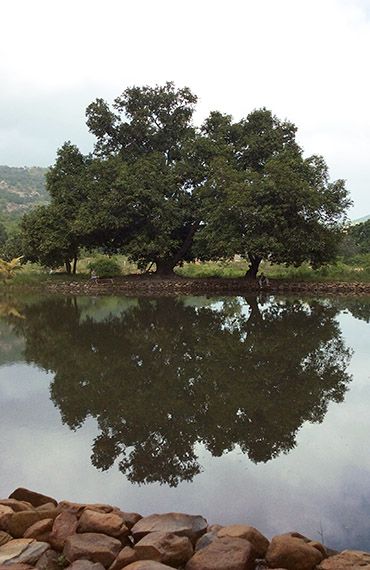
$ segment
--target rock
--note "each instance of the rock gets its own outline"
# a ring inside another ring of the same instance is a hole
[[[10,506],[0,505],[0,530],[7,531],[8,529],[8,524],[10,519],[14,513],[13,509]]]
[[[88,560],[78,560],[74,562],[68,567],[68,570],[104,570],[104,566],[100,563],[95,563]]]
[[[34,507],[29,502],[16,500],[17,499],[4,499],[0,500],[0,505],[11,507],[14,512],[20,512],[26,510],[34,510]]]
[[[38,521],[26,530],[24,534],[24,538],[32,538],[39,541],[43,541],[48,542],[49,537],[51,530],[53,526],[53,519],[44,519]]]
[[[318,570],[342,570],[353,569],[370,570],[370,553],[361,551],[350,550],[346,550],[336,555],[332,556],[321,562],[322,563],[318,566]]]
[[[227,536],[245,539],[249,541],[252,545],[256,552],[258,558],[263,558],[267,551],[269,544],[269,540],[259,531],[255,528],[251,526],[247,525],[232,525],[223,527],[222,529],[218,531],[217,536],[220,538]]]
[[[172,533],[152,532],[145,536],[135,545],[134,549],[139,560],[152,560],[176,567],[185,564],[191,557],[193,553],[193,547],[189,538],[184,536],[178,536]]]
[[[94,533],[85,533],[83,534],[76,534],[68,537],[65,543],[63,553],[67,560],[72,563],[80,558],[84,558],[93,562],[100,562],[107,569],[114,561],[121,549],[121,544],[119,540],[102,534]]]
[[[51,510],[55,508],[55,504],[50,502],[41,505],[37,507],[34,508],[38,511],[40,511]]]
[[[17,539],[23,536],[27,529],[35,523],[41,520],[50,518],[53,519],[57,516],[58,512],[55,508],[50,511],[25,511],[13,513],[8,522],[8,532]]]
[[[95,532],[104,534],[115,537],[127,536],[130,532],[119,515],[114,513],[104,513],[97,511],[86,509],[82,514],[79,521],[77,531],[81,533],[88,532]]]
[[[78,520],[77,516],[69,512],[61,512],[55,519],[53,525],[52,530],[49,537],[49,541],[52,547],[53,548],[58,551],[62,551],[64,547],[67,538],[72,535],[76,533],[78,524]]]
[[[57,501],[51,497],[23,488],[18,488],[8,497],[15,499],[19,501],[24,501],[29,502],[32,506],[37,507],[42,505],[46,503],[51,503],[55,506],[57,505]]]
[[[50,549],[50,545],[45,542],[33,541],[20,553],[15,557],[5,563],[6,566],[21,563],[34,565],[47,550]],[[27,540],[25,539],[19,539],[22,540]]]
[[[200,539],[196,542],[195,551],[197,551],[210,545],[213,541],[217,539],[217,533],[215,532],[207,532],[206,534],[202,535]]]
[[[223,526],[221,525],[215,524],[213,525],[208,525],[207,529],[207,533],[211,533],[210,532],[217,534],[216,533],[223,528]]]
[[[0,547],[0,564],[3,564],[9,560],[16,557],[24,551],[33,541],[33,539],[20,539],[18,540],[13,540],[8,542]]]
[[[57,507],[60,512],[65,511],[71,512],[79,517],[83,512],[86,509],[92,510],[100,512],[107,513],[111,512],[115,509],[110,505],[102,504],[98,503],[94,504],[76,503],[64,500],[58,503]],[[116,511],[119,511],[118,507]]]
[[[36,564],[36,568],[39,570],[62,570],[61,567],[59,558],[60,554],[53,550],[47,550],[39,559]]]
[[[4,531],[0,531],[0,546],[4,545],[5,544],[11,540],[13,540],[13,538],[11,535]]]
[[[273,538],[267,551],[266,556],[266,560],[270,568],[284,568],[288,570],[313,570],[323,559],[323,554],[315,547],[306,542],[304,538],[293,537],[288,535],[281,535]]]
[[[34,570],[34,566],[32,566],[29,564],[12,564],[10,569],[9,566],[5,566],[5,564],[0,564],[0,570],[30,570]]]
[[[207,531],[207,521],[201,516],[197,516],[179,513],[167,513],[165,514],[155,514],[145,517],[140,520],[132,527],[131,531],[134,538],[135,542],[152,532],[159,532],[172,533],[181,536],[185,536],[189,538],[193,544]]]
[[[120,570],[133,562],[137,561],[137,555],[134,549],[130,547],[126,546],[120,552],[115,560],[110,567],[109,570]]]
[[[238,538],[226,537],[222,538],[218,538],[208,546],[196,552],[186,565],[186,570],[253,570],[255,563],[255,555],[253,547],[247,540]]]
[[[114,508],[113,512],[117,514],[121,517],[128,529],[131,529],[137,522],[143,518],[140,514],[133,512],[128,512],[122,511],[118,508]]]
[[[125,566],[126,570],[173,570],[172,566],[168,566],[165,564],[161,564],[161,562],[155,562],[152,560],[140,560],[137,562],[132,562],[134,563],[127,565],[129,566]]]

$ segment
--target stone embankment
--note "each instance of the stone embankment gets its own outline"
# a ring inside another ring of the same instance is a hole
[[[295,532],[276,536],[270,541],[254,527],[242,524],[227,526],[209,525],[202,516],[177,513],[156,514],[143,517],[139,513],[126,512],[117,507],[104,504],[79,504],[66,501],[58,502],[52,498],[39,493],[20,488],[12,493],[8,499],[0,500],[0,570],[122,570],[170,570],[174,568],[186,570],[262,570],[270,568],[284,570],[343,570],[351,568],[370,570],[370,553],[349,550],[338,553],[328,550],[320,543],[309,539]]]
[[[281,293],[290,292],[301,292],[309,294],[343,294],[370,295],[370,283],[358,282],[349,283],[345,282],[297,282],[278,280],[271,280],[268,286],[261,289],[257,281],[252,281],[244,279],[220,278],[196,278],[192,279],[180,278],[163,279],[143,276],[131,276],[120,278],[76,281],[55,282],[51,280],[46,283],[46,290],[50,292],[76,294],[109,294],[148,295],[174,295],[227,294],[246,294],[250,292]]]

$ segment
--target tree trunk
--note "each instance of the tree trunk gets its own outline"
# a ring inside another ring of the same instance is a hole
[[[160,260],[156,261],[156,274],[162,277],[170,277],[174,275],[174,271],[173,271],[176,264],[173,259],[169,260]]]
[[[70,260],[66,260],[65,262],[65,266],[67,274],[71,274],[71,264]]]
[[[250,254],[248,254],[248,255],[250,262],[249,267],[245,275],[247,279],[255,280],[258,272],[259,266],[262,260],[262,258],[256,255]]]
[[[77,254],[75,254],[73,260],[73,272],[74,276],[76,273],[77,265],[78,257],[77,259]]]

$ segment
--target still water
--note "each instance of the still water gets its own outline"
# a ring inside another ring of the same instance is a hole
[[[205,515],[210,523],[251,523],[269,536],[294,529],[333,546],[370,549],[370,298],[223,297],[143,298],[112,297],[34,298],[5,298],[0,301],[0,496],[5,497],[17,486],[26,486],[62,499],[108,502],[144,514],[174,510]]]

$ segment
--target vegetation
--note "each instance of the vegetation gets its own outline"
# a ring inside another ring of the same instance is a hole
[[[121,268],[119,264],[115,259],[111,259],[104,257],[100,257],[95,260],[91,261],[88,265],[88,269],[95,272],[96,276],[100,278],[117,276],[121,274]]]
[[[258,109],[236,123],[230,116],[213,111],[200,128],[193,124],[193,115],[197,98],[188,88],[178,89],[170,82],[163,86],[129,88],[115,100],[112,109],[100,98],[87,108],[87,125],[96,138],[94,154],[85,156],[71,143],[65,143],[58,153],[57,161],[47,174],[47,187],[51,200],[49,205],[39,207],[24,216],[22,223],[22,240],[25,259],[55,268],[64,262],[67,273],[75,272],[81,249],[123,254],[140,269],[154,268],[162,276],[173,274],[174,268],[196,260],[222,260],[238,254],[249,261],[248,277],[256,278],[261,261],[299,265],[306,261],[316,268],[334,258],[349,201],[343,180],[330,182],[326,165],[321,156],[305,158],[295,139],[296,127],[288,121],[282,121],[265,109]]]

